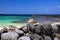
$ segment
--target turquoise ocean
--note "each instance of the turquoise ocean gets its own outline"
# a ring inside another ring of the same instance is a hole
[[[29,16],[0,16],[0,28],[7,27],[10,25],[13,25],[18,27],[26,25],[27,20],[33,17]]]
[[[54,20],[52,21],[56,20],[60,20],[60,17],[58,18],[59,17],[51,18],[43,16],[37,17],[38,16],[33,17],[35,16],[0,16],[0,28],[7,27],[9,27],[9,25],[13,25],[17,27],[25,26],[26,25],[28,20],[32,18],[33,18],[38,21],[49,21]]]

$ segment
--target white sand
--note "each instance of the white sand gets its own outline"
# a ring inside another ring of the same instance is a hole
[[[4,28],[5,27],[9,27],[9,25],[12,25],[17,27],[21,27],[26,25],[26,23],[0,23],[0,29]]]

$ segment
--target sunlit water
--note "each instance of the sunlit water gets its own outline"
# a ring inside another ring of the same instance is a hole
[[[7,27],[10,25],[13,25],[19,27],[26,25],[27,20],[31,18],[33,18],[38,21],[47,21],[56,20],[60,20],[60,18],[52,18],[48,19],[45,17],[38,17],[34,16],[36,17],[28,16],[0,16],[0,28]],[[12,22],[15,21],[19,21],[15,23]]]
[[[18,27],[26,25],[25,21],[23,24],[24,19],[25,20],[27,20],[32,17],[20,16],[0,16],[0,28],[7,27],[10,25],[13,25]],[[19,21],[19,24],[18,22],[16,23],[11,23],[14,21]]]

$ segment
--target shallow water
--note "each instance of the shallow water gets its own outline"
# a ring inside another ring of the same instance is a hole
[[[38,17],[34,16],[36,17],[32,16],[0,16],[0,28],[4,27],[8,27],[9,25],[13,25],[18,27],[26,25],[27,20],[31,18],[33,18],[38,21],[49,21],[54,20],[52,21],[56,20],[60,20],[60,18],[47,18],[43,16],[42,17]],[[14,21],[18,21],[15,23],[11,23]]]
[[[5,27],[9,25],[21,26],[23,26],[27,24],[25,23],[20,23],[21,22],[23,22],[23,20],[27,20],[32,17],[19,16],[0,16],[0,27]],[[11,22],[14,21],[21,21],[19,23],[14,23]]]

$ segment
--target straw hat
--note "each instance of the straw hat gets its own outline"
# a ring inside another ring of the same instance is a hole
[[[28,23],[34,23],[37,22],[33,20],[35,19],[30,19],[29,18]]]

